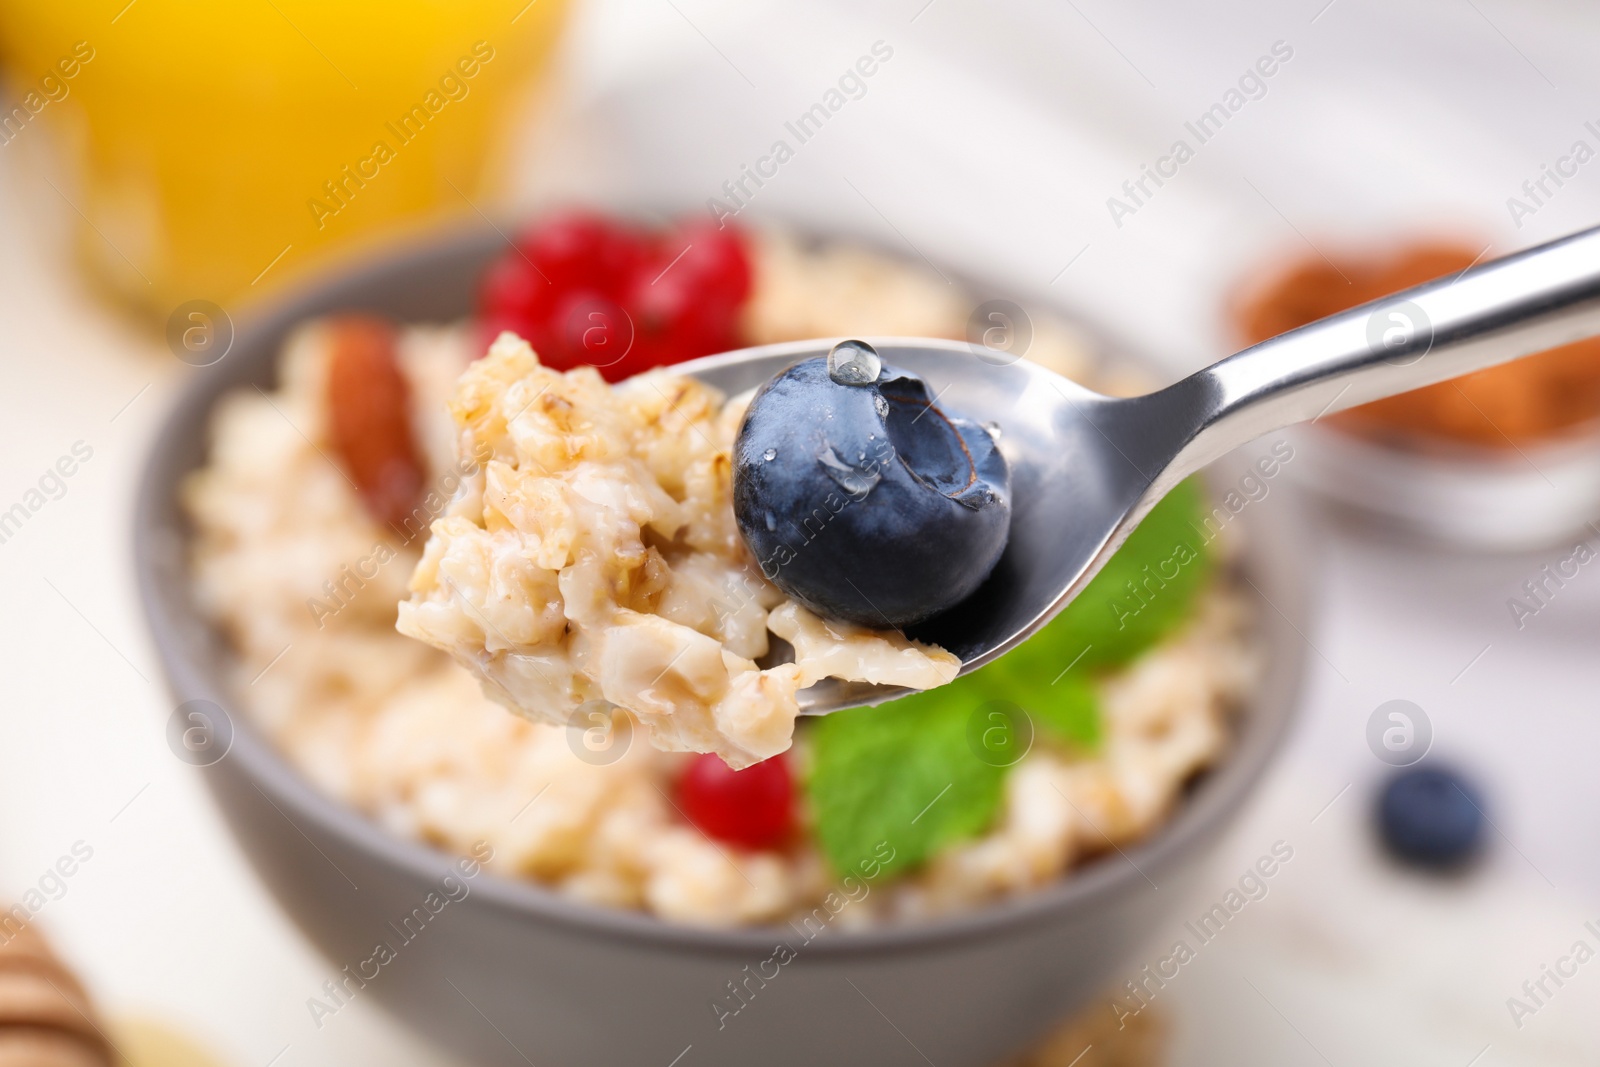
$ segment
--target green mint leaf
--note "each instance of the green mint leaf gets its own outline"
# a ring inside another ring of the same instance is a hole
[[[1062,676],[1070,657],[1045,631],[1006,657],[950,684],[876,707],[844,710],[819,719],[810,726],[811,768],[806,785],[820,844],[837,873],[859,872],[875,854],[889,876],[919,865],[944,846],[985,832],[999,811],[1005,774],[1043,734],[1077,747],[1093,748],[1101,736],[1097,702],[1091,684],[1081,675]],[[885,843],[894,859],[883,860]]]
[[[1192,479],[1174,488],[1151,512],[1081,595],[1041,632],[1003,658],[948,685],[876,707],[841,710],[810,725],[811,765],[806,788],[822,849],[837,873],[881,878],[913,869],[945,846],[987,831],[999,811],[1005,774],[1021,755],[1031,728],[1035,745],[1043,738],[1090,750],[1100,742],[1101,722],[1090,670],[1128,662],[1186,619],[1213,565],[1199,531],[1202,491]]]
[[[1054,736],[1056,740],[1076,748],[1094,749],[1101,739],[1101,720],[1098,700],[1094,689],[1086,679],[1069,675],[1062,678],[1047,690],[1023,705],[1038,728]]]
[[[990,698],[975,682],[982,671],[940,688],[875,707],[843,710],[822,718],[811,726],[811,770],[806,786],[820,845],[837,873],[858,871],[875,855],[882,863],[881,876],[890,876],[917,866],[945,844],[981,833],[991,824],[999,806],[1005,768],[981,760],[968,741],[969,720]],[[885,861],[885,842],[893,858]]]
[[[1101,737],[1096,695],[1087,678],[1059,677],[1067,660],[1057,648],[1055,655],[1029,656],[1015,663],[1017,652],[948,685],[875,707],[843,710],[817,720],[810,726],[811,760],[806,786],[820,845],[836,872],[891,875],[917,867],[944,846],[982,834],[993,822],[1001,805],[1003,780],[1010,767],[1045,736],[1078,748],[1093,749]],[[1027,643],[1048,654],[1051,642],[1043,633]],[[1054,665],[1048,672],[1037,671],[1035,659]],[[881,863],[881,873],[869,861],[875,856]]]
[[[1173,488],[1152,510],[1078,597],[1024,649],[1047,634],[1061,647],[1085,651],[1078,668],[1113,666],[1128,662],[1166,636],[1189,616],[1195,599],[1209,577],[1213,563],[1202,532],[1203,490],[1193,477]]]

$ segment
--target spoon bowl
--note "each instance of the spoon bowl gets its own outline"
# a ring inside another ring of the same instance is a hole
[[[864,338],[888,364],[916,373],[954,414],[1000,427],[999,446],[1012,472],[1012,515],[1007,549],[980,589],[955,607],[908,630],[908,636],[943,647],[963,660],[963,674],[997,658],[1045,624],[1066,602],[1064,595],[1088,572],[1148,482],[1096,426],[1119,403],[1025,360],[997,366],[978,357],[995,355],[987,349],[944,339]],[[797,361],[826,355],[840,338],[760,346],[687,362],[672,369],[732,395],[757,387]],[[826,679],[800,693],[803,714],[821,714],[844,707],[875,704],[907,694],[904,688]]]
[[[1012,471],[1012,515],[1008,547],[984,585],[962,602],[906,632],[914,638],[940,645],[960,658],[965,674],[1001,656],[1040,629],[1077,595],[1150,509],[1182,478],[1263,433],[1600,334],[1600,228],[1595,228],[1362,305],[1255,345],[1158,391],[1135,398],[1106,398],[1023,359],[996,365],[1002,353],[974,344],[939,339],[867,338],[884,361],[923,376],[940,404],[977,423],[1000,427],[999,445]],[[838,339],[760,346],[697,360],[674,368],[730,395],[755,388],[799,360],[826,355]],[[907,693],[902,688],[825,680],[799,694],[802,714],[880,703]]]

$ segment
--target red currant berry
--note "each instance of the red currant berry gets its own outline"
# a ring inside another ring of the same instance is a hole
[[[617,381],[633,373],[622,366],[635,342],[635,332],[632,318],[616,301],[601,293],[590,290],[578,290],[566,294],[559,299],[551,315],[541,326],[535,346],[545,364],[559,370],[567,370],[580,366],[592,366],[609,380]]]
[[[644,238],[628,227],[598,215],[584,212],[574,212],[554,217],[533,227],[524,234],[520,243],[523,252],[557,290],[581,288],[614,295],[649,253]]]
[[[523,336],[546,314],[555,294],[554,289],[525,257],[513,249],[494,261],[486,271],[480,285],[479,300],[480,318],[493,320],[503,329],[511,329]]]
[[[589,364],[613,383],[649,369],[740,347],[740,317],[751,288],[751,268],[744,242],[738,231],[701,221],[684,223],[656,237],[592,213],[575,212],[553,217],[529,229],[486,271],[480,291],[480,327],[488,342],[506,328],[527,339],[546,365],[562,370]]]
[[[667,365],[740,347],[740,315],[750,289],[750,270],[742,242],[736,235],[705,224],[681,227],[663,240],[657,266],[637,274],[622,301],[634,314],[639,336],[638,348],[640,368]]]
[[[696,221],[681,224],[669,235],[665,242],[672,255],[685,248],[689,249],[673,270],[683,268],[706,296],[725,306],[742,305],[751,291],[752,273],[744,239],[733,227],[720,227],[708,221]]]
[[[780,848],[793,831],[795,819],[794,784],[786,759],[780,755],[735,772],[713,754],[695,755],[677,783],[677,803],[692,823],[714,839],[751,849]]]

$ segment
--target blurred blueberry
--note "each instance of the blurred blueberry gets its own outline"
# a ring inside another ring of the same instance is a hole
[[[734,448],[734,510],[741,533],[769,581],[821,616],[873,627],[902,627],[930,617],[962,601],[984,581],[1005,549],[1010,519],[1009,472],[989,430],[937,408],[921,378],[882,363],[869,345],[847,340],[830,355],[799,362],[769,381],[751,401]]]
[[[1474,855],[1481,845],[1485,820],[1478,791],[1454,771],[1434,766],[1411,768],[1398,773],[1388,780],[1378,798],[1377,818],[1384,845],[1395,857],[1414,865],[1438,869],[1458,866]]]

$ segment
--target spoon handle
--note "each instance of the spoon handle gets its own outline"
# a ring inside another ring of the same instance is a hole
[[[1354,308],[1268,340],[1226,358],[1168,388],[1163,409],[1180,416],[1187,437],[1160,481],[1177,480],[1242,444],[1273,430],[1600,334],[1600,226]]]

